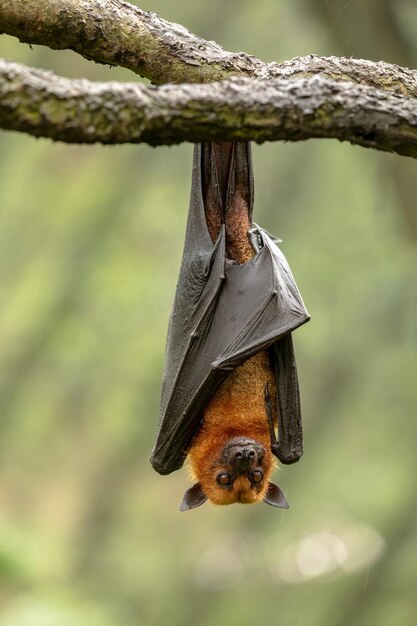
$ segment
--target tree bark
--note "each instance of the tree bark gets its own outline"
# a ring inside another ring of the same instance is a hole
[[[53,49],[71,49],[87,58],[101,63],[125,67],[157,83],[206,82],[223,79],[234,74],[254,75],[256,68],[262,69],[264,64],[246,54],[233,54],[225,51],[214,42],[208,42],[196,36],[180,25],[164,21],[156,13],[144,11],[122,0],[0,0],[0,32],[18,37],[22,42],[45,45]]]
[[[170,23],[122,0],[0,0],[0,31],[15,36],[28,43],[45,44],[52,48],[69,48],[94,61],[126,67],[156,83],[205,82],[227,79],[210,85],[182,85],[151,88],[133,84],[108,83],[96,84],[87,81],[69,80],[4,61],[0,67],[0,127],[29,133],[67,142],[88,143],[146,142],[153,145],[178,143],[183,141],[232,140],[302,140],[313,137],[331,137],[368,147],[417,157],[417,72],[380,62],[310,56],[281,63],[266,64],[248,54],[227,52],[215,43],[203,40],[179,25]]]
[[[331,137],[365,146],[417,157],[417,110],[410,98],[365,86],[335,82],[320,76],[304,79],[257,81],[244,78],[236,78],[207,85],[166,85],[158,88],[132,83],[95,83],[84,80],[71,80],[58,77],[49,72],[33,69],[3,60],[0,64],[0,126],[6,129],[24,131],[36,136],[42,136],[71,143],[148,143],[152,145],[167,145],[184,141],[243,140],[265,141],[282,139],[296,141],[316,137]]]
[[[182,26],[162,19],[156,13],[144,11],[122,0],[0,0],[0,32],[17,37],[24,43],[45,45],[53,49],[71,49],[88,59],[101,63],[124,67],[148,79],[155,84],[176,83],[201,83],[222,80],[236,75],[261,79],[307,77],[320,74],[337,81],[350,81],[406,95],[417,97],[417,72],[382,62],[377,63],[364,60],[310,55],[279,63],[265,63],[254,57],[243,52],[235,53],[228,52],[214,42],[205,40],[193,34]]]

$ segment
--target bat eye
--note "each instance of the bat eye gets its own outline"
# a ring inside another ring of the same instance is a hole
[[[218,475],[216,479],[218,484],[221,486],[225,487],[230,485],[232,481],[232,475],[227,473],[222,473]]]
[[[259,484],[263,479],[263,473],[259,470],[255,470],[255,471],[251,473],[251,482],[255,484]]]

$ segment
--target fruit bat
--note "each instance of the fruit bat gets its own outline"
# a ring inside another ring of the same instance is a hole
[[[246,142],[195,145],[191,196],[183,257],[172,311],[169,322],[158,431],[150,463],[158,473],[167,474],[179,469],[187,456],[196,482],[185,494],[180,509],[185,510],[200,506],[208,499],[217,504],[264,502],[287,509],[288,504],[280,488],[269,480],[277,458],[286,465],[298,461],[303,452],[302,431],[298,382],[291,332],[307,321],[309,317],[287,262],[272,235],[252,222],[253,196],[253,180],[250,144]]]

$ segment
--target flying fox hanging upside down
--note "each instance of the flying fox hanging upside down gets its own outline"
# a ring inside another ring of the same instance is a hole
[[[204,410],[202,427],[193,441],[188,456],[193,477],[199,482],[186,493],[183,504],[183,508],[193,508],[198,502],[202,504],[207,498],[217,504],[230,504],[235,502],[252,503],[264,500],[268,503],[287,508],[286,500],[279,488],[268,481],[275,466],[275,461],[270,448],[270,433],[266,408],[265,389],[275,390],[274,376],[267,352],[263,351],[249,359],[230,374],[226,380],[214,394]]]
[[[284,463],[295,463],[302,454],[302,432],[297,374],[290,332],[307,321],[309,317],[285,259],[268,233],[252,223],[253,185],[250,146],[246,143],[209,143],[195,148],[191,203],[182,265],[169,327],[158,436],[151,460],[155,469],[164,475],[181,467],[187,454],[195,483],[184,495],[180,510],[195,508],[209,499],[216,504],[264,502],[287,509],[288,504],[280,488],[269,480],[277,458]]]

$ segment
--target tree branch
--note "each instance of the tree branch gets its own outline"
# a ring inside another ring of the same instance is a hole
[[[144,11],[122,0],[0,0],[0,32],[18,37],[22,42],[45,45],[54,49],[71,49],[88,59],[107,64],[125,67],[157,84],[172,83],[201,83],[225,79],[235,75],[263,79],[305,77],[320,74],[333,80],[354,82],[398,93],[417,97],[417,72],[382,62],[378,63],[362,60],[331,57],[325,58],[312,55],[280,63],[265,63],[248,54],[227,52],[216,43],[207,41],[191,33],[182,26],[162,19],[155,13]]]
[[[194,35],[179,25],[170,23],[123,0],[0,0],[0,31],[19,37],[22,41],[33,44],[44,44],[56,49],[72,49],[89,59],[128,68],[156,83],[207,82],[236,77],[210,86],[188,84],[154,89],[132,84],[93,84],[86,81],[73,81],[6,62],[0,66],[0,126],[62,141],[82,143],[106,143],[145,142],[155,145],[204,140],[300,140],[312,137],[332,137],[369,147],[416,157],[417,72],[380,62],[310,56],[285,62],[266,64],[248,54],[227,52],[214,42],[208,42]]]
[[[236,78],[207,85],[167,85],[160,87],[149,87],[135,83],[95,83],[58,77],[50,72],[32,69],[16,63],[0,61],[0,126],[5,129],[22,131],[60,141],[82,143],[148,143],[152,145],[165,145],[187,141],[196,142],[212,140],[287,140],[296,141],[316,137],[330,137],[369,147],[417,157],[417,107],[414,99],[365,86],[333,81],[323,77],[259,80]]]
[[[214,42],[208,42],[194,35],[182,26],[162,20],[156,13],[144,11],[122,0],[0,0],[0,32],[18,37],[22,42],[45,45],[53,49],[71,49],[87,58],[101,63],[125,67],[158,84],[170,82],[207,82],[222,79],[234,74],[254,75],[257,68],[261,69],[265,65],[247,54],[234,54],[226,52]]]

